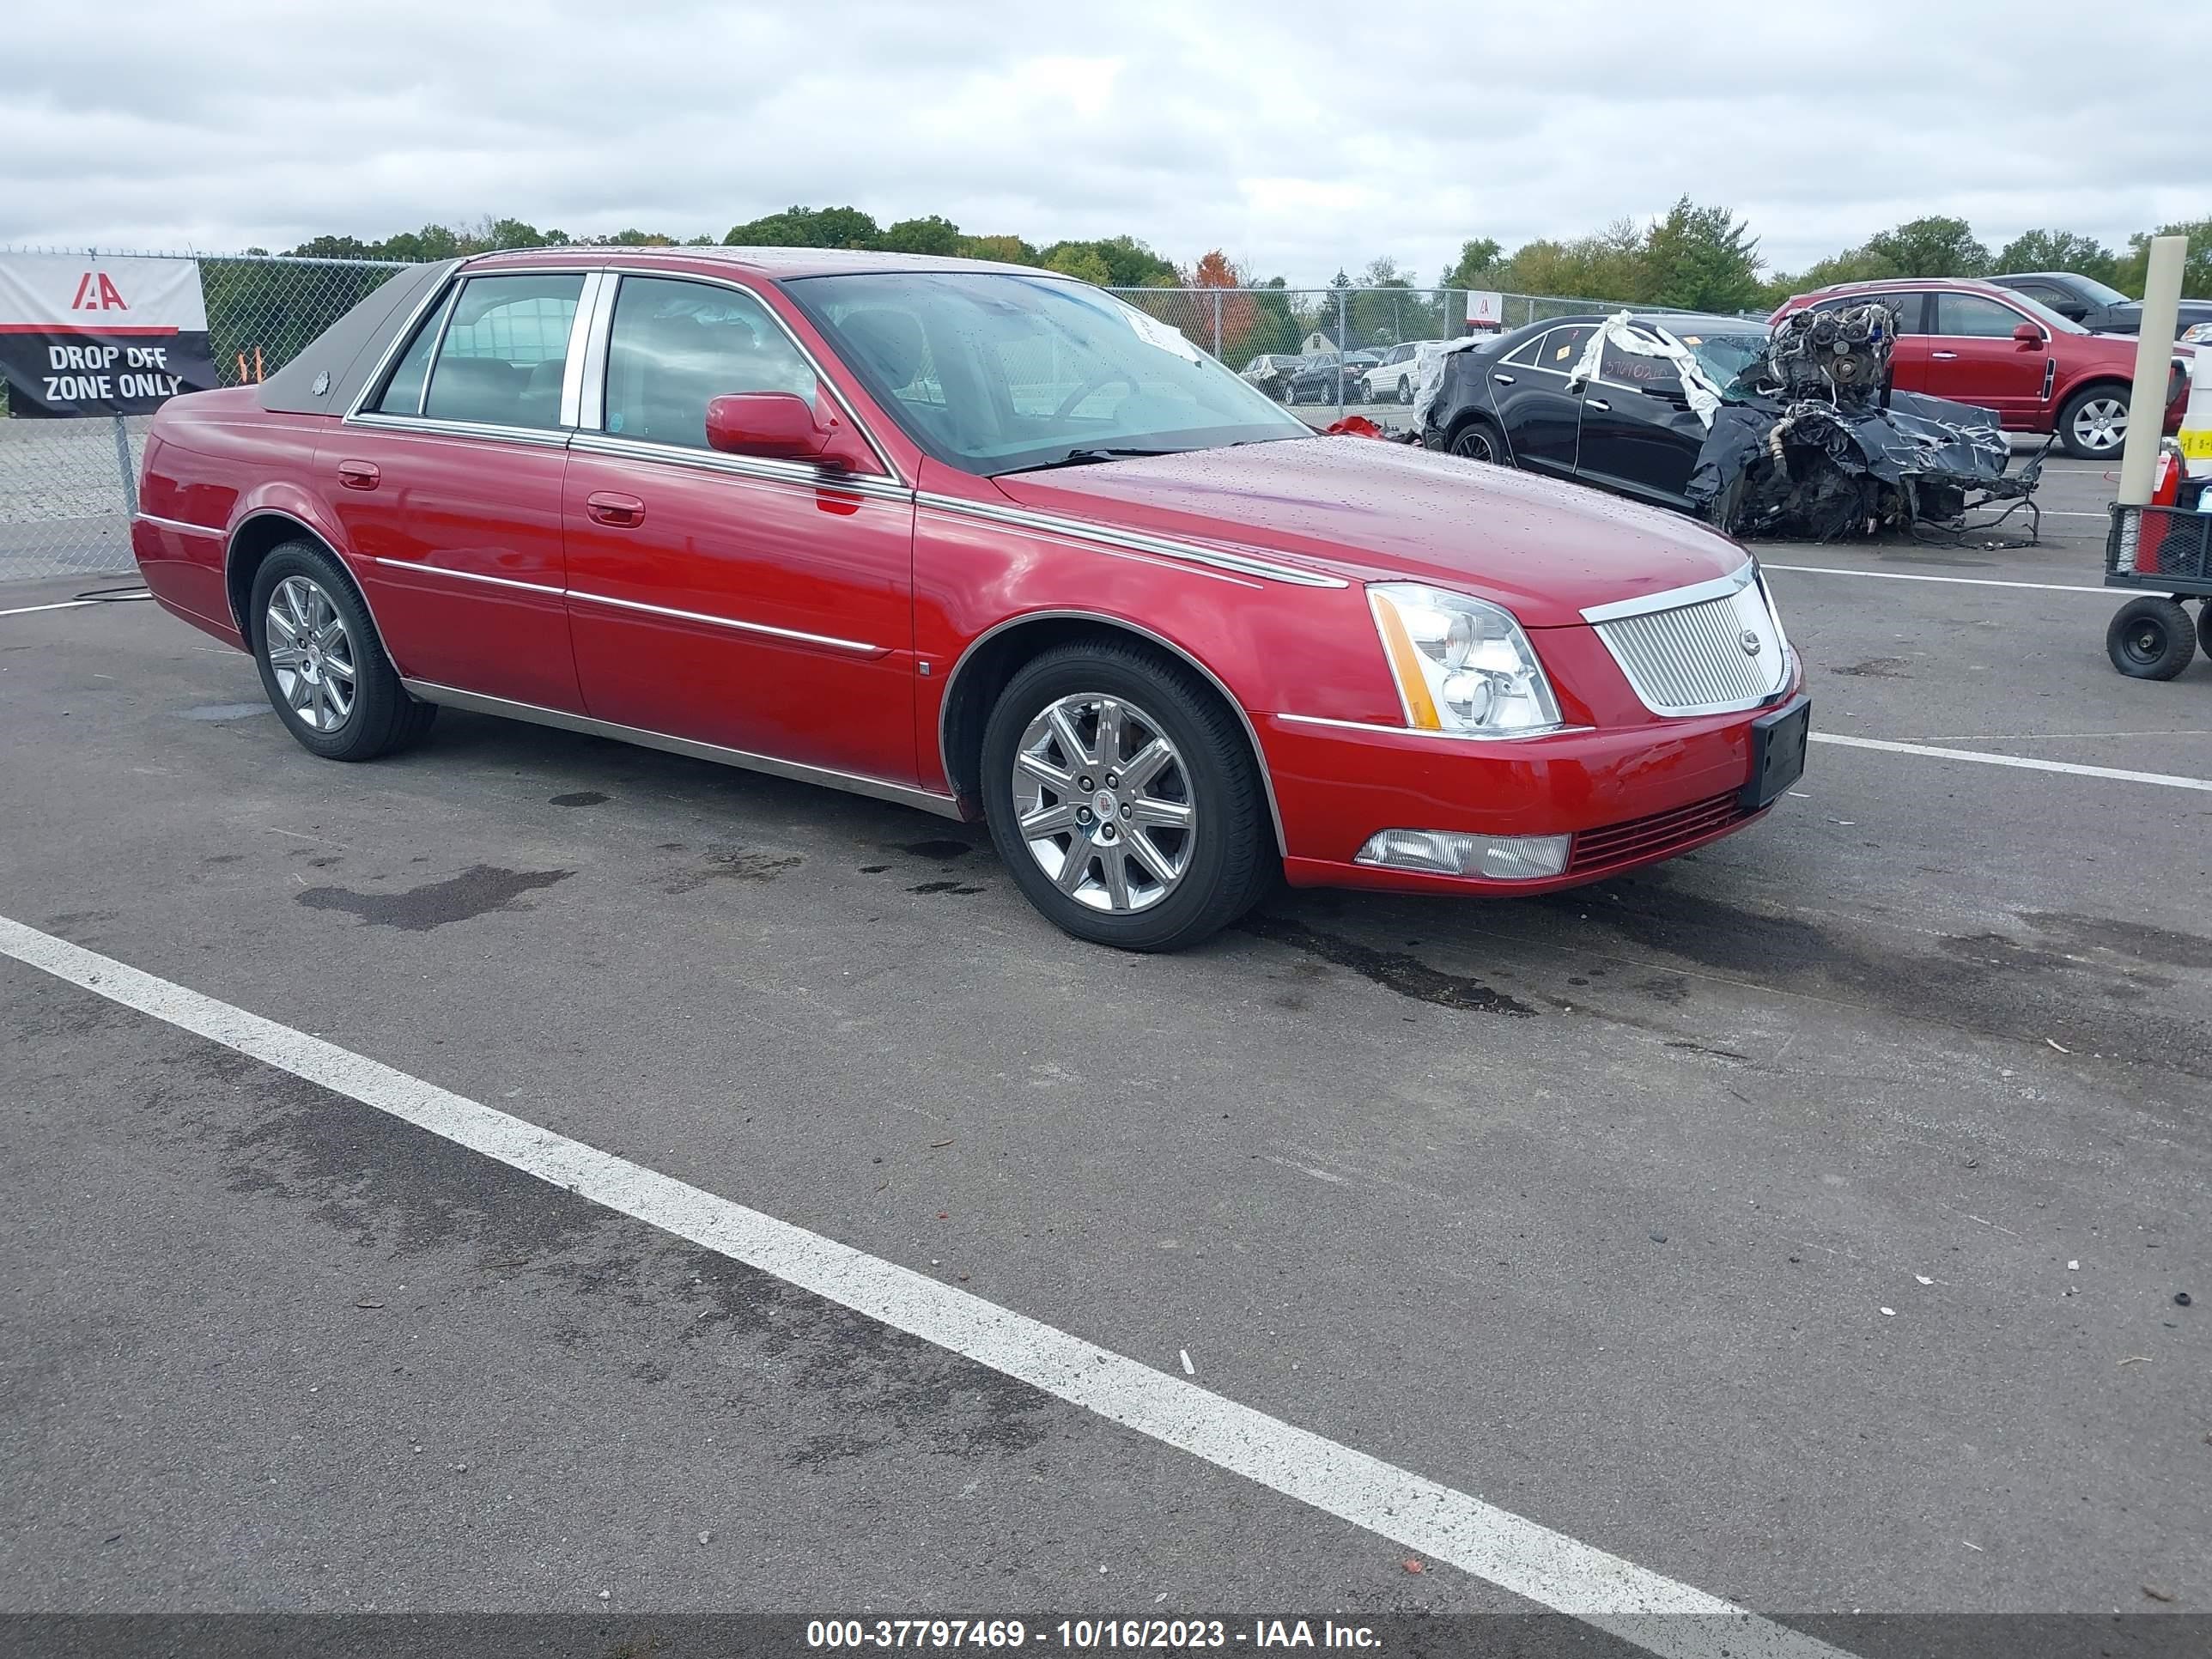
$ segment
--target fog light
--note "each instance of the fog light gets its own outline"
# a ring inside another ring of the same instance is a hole
[[[1501,880],[1529,880],[1555,876],[1564,872],[1571,838],[1567,836],[1499,837],[1451,832],[1395,829],[1378,832],[1366,842],[1354,859],[1356,864]]]

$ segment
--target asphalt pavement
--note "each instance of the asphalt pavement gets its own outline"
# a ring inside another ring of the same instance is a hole
[[[0,915],[358,1055],[958,1291],[1696,1589],[1810,1629],[1826,1613],[2202,1613],[2212,1602],[2209,1177],[2212,1177],[2212,661],[2162,685],[2124,680],[2104,659],[2103,467],[2053,459],[2043,543],[1760,548],[1814,696],[1816,732],[1901,748],[1816,744],[1805,781],[1753,830],[1657,870],[1540,900],[1477,903],[1289,893],[1201,951],[1146,959],[1073,945],[1030,911],[976,828],[599,740],[447,712],[421,750],[366,768],[319,763],[284,736],[247,661],[141,602],[0,616]],[[1288,1488],[887,1323],[38,967],[0,955],[0,1611],[744,1611],[1483,1612],[1546,1606]],[[80,584],[12,583],[0,611],[67,599]]]

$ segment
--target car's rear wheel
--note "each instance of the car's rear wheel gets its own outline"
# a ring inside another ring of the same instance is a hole
[[[1054,924],[1079,939],[1135,951],[1169,951],[1196,944],[1238,918],[1261,896],[1274,868],[1261,786],[1250,750],[1232,712],[1188,668],[1142,645],[1104,639],[1071,643],[1040,656],[1017,672],[998,701],[986,729],[981,764],[985,811],[998,852],[1026,896]]]
[[[1500,464],[1501,459],[1495,435],[1486,422],[1472,419],[1453,434],[1449,445],[1449,453],[1465,458],[1492,464]]]
[[[1413,386],[1409,378],[1402,375],[1397,380],[1396,394],[1397,401],[1401,404],[1410,404],[1413,399]]]
[[[418,740],[434,721],[437,708],[409,697],[386,654],[366,606],[337,559],[315,544],[296,540],[274,549],[255,572],[247,618],[252,646],[265,691],[286,727],[302,746],[325,758],[363,762]]]
[[[2188,665],[2197,641],[2190,617],[2182,605],[2171,599],[2145,596],[2130,601],[2115,614],[2107,633],[2108,655],[2118,672],[2135,678],[2170,681]]]
[[[2117,453],[2124,445],[2128,422],[2128,395],[2118,387],[2094,386],[2074,395],[2063,408],[2057,422],[2061,445],[2069,455],[2081,459],[2100,459]]]
[[[2212,659],[2212,599],[2207,599],[2200,606],[2197,626],[2197,633],[2200,647],[2207,659]]]

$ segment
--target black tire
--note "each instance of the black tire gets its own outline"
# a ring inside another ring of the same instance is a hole
[[[1396,401],[1402,405],[1410,405],[1413,400],[1413,386],[1409,378],[1402,375],[1398,380],[1396,389]]]
[[[400,750],[421,739],[435,720],[437,706],[417,702],[406,693],[385,651],[368,608],[342,563],[318,544],[300,540],[285,543],[269,553],[255,574],[246,620],[252,652],[267,695],[288,730],[304,748],[322,757],[345,762],[366,761]],[[343,717],[319,726],[288,695],[270,653],[270,613],[272,599],[289,578],[305,582],[324,597],[343,626],[352,671],[353,694]]]
[[[2185,608],[2175,599],[2147,596],[2130,601],[2115,614],[2107,631],[2107,650],[2113,665],[2124,675],[2140,679],[2171,680],[2189,665],[2196,647],[2196,632]]]
[[[1453,432],[1447,447],[1451,454],[1495,465],[1505,465],[1497,432],[1486,421],[1475,417],[1466,422]]]
[[[2212,599],[2207,599],[2200,606],[2197,627],[2197,633],[2200,647],[2208,659],[2212,659]]]
[[[2116,399],[2124,412],[2130,388],[2115,384],[2106,383],[2085,387],[2073,394],[2062,407],[2057,421],[2057,435],[2065,453],[2076,459],[2096,459],[2118,458],[2121,451],[2124,431],[2124,417],[2120,429],[2122,437],[2103,446],[2094,445],[2078,437],[2075,430],[2075,420],[2087,404]]]
[[[1103,637],[1071,642],[1040,655],[1018,672],[1000,696],[987,725],[981,754],[981,790],[988,822],[1000,857],[1030,901],[1047,919],[1074,938],[1133,952],[1170,952],[1198,944],[1240,918],[1262,896],[1280,870],[1259,772],[1243,726],[1212,689],[1186,665],[1140,642]],[[1060,700],[1095,695],[1130,704],[1172,744],[1188,801],[1196,811],[1195,841],[1178,882],[1148,908],[1127,912],[1093,908],[1060,890],[1020,832],[1012,784],[1017,756],[1025,729]]]

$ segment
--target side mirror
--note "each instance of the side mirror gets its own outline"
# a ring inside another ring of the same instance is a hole
[[[2040,328],[2032,321],[2021,321],[2012,332],[2018,349],[2024,350],[2039,348],[2044,343],[2045,337]]]
[[[718,452],[763,458],[811,461],[825,467],[850,471],[867,465],[866,447],[838,413],[819,413],[816,404],[795,394],[784,392],[749,392],[721,395],[710,399],[706,410],[705,430],[709,447]]]

